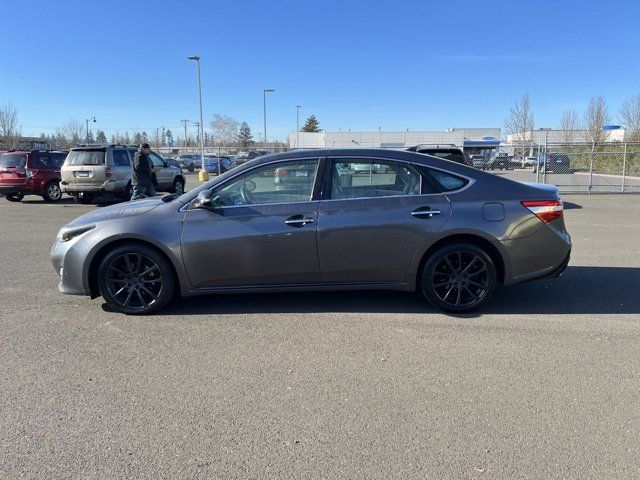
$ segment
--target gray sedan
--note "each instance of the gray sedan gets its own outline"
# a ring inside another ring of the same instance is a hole
[[[54,268],[60,275],[59,289],[62,293],[102,297],[113,310],[128,314],[147,314],[163,308],[175,295],[187,296],[216,293],[314,290],[389,289],[420,292],[436,308],[451,312],[464,312],[479,308],[488,301],[498,283],[507,285],[560,274],[568,264],[571,244],[563,219],[563,206],[556,188],[547,185],[523,184],[442,159],[410,152],[374,149],[328,149],[289,152],[257,158],[186,193],[116,205],[89,212],[61,229],[51,251]],[[386,166],[356,175],[354,166],[364,164]],[[295,181],[282,182],[285,170]]]

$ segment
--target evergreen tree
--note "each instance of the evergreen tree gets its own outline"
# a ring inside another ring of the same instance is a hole
[[[107,143],[107,138],[105,132],[101,130],[98,130],[96,133],[96,142],[99,143]]]
[[[174,142],[173,136],[171,130],[167,129],[165,133],[166,142],[169,147],[172,147]]]
[[[86,134],[85,142],[89,144],[95,143],[95,139],[94,138],[93,133],[90,129],[87,135]]]
[[[303,132],[320,132],[319,123],[315,115],[311,115],[311,116],[307,118],[305,124],[301,130]]]
[[[131,144],[131,139],[128,132],[125,132],[124,138],[123,139],[123,143],[127,145]]]
[[[136,145],[141,145],[139,144],[143,143],[143,139],[142,135],[138,132],[135,132],[133,139],[133,143]]]
[[[146,131],[143,131],[141,135],[142,140],[141,144],[143,142],[148,142],[148,135]]]
[[[248,147],[253,143],[253,139],[251,130],[247,123],[243,122],[240,127],[237,137],[238,142],[240,143],[241,147]]]

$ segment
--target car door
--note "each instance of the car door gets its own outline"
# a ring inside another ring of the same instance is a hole
[[[161,191],[167,191],[170,189],[172,181],[172,172],[171,168],[168,168],[165,162],[159,155],[151,151],[149,155],[152,161],[158,184],[157,188]]]
[[[442,228],[450,215],[451,207],[447,198],[435,190],[418,169],[405,162],[363,158],[342,157],[328,159],[323,198],[319,205],[318,239],[319,260],[323,281],[329,283],[402,282],[412,260],[431,236]],[[385,165],[386,169],[377,171],[372,168],[362,169],[362,163]]]
[[[317,158],[275,162],[259,166],[235,176],[205,194],[211,199],[211,206],[205,209],[188,207],[185,213],[182,238],[182,250],[184,263],[192,285],[197,288],[308,284],[319,283],[321,279],[318,262],[316,232],[318,209],[318,172],[321,162]],[[281,168],[295,169],[300,166],[310,167],[304,181],[293,181],[285,185],[275,183],[275,170]]]

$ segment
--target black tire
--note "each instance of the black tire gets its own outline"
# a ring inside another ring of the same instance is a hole
[[[93,200],[93,194],[84,192],[79,192],[78,194],[74,196],[76,203],[83,204],[90,204]]]
[[[426,299],[435,307],[448,312],[459,313],[471,311],[481,307],[491,298],[497,282],[496,266],[490,256],[482,249],[474,245],[466,243],[456,243],[441,248],[432,254],[424,266],[421,276],[421,290]]]
[[[129,181],[126,186],[124,191],[120,194],[120,198],[125,201],[130,201],[132,197],[133,193],[133,187]]]
[[[195,166],[194,163],[190,163],[187,168],[187,169],[189,172],[193,172],[195,170]]]
[[[155,250],[147,246],[136,244],[126,244],[115,248],[106,255],[100,264],[98,271],[98,286],[101,295],[110,308],[118,312],[133,315],[142,315],[156,312],[163,308],[173,297],[175,289],[175,283],[173,271],[167,259]]]
[[[59,182],[55,181],[49,181],[45,186],[42,196],[45,201],[51,203],[55,203],[59,201],[62,197],[62,192],[60,188]]]
[[[19,202],[24,198],[24,194],[20,193],[8,193],[4,195],[6,199],[11,202]]]
[[[181,194],[184,193],[185,181],[181,178],[179,177],[175,179],[174,180],[172,188],[171,193],[177,193]]]

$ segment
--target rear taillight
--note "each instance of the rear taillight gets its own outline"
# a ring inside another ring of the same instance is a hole
[[[112,178],[115,176],[114,171],[110,168],[107,167],[105,170],[105,176],[107,179],[111,179]]]
[[[521,203],[542,221],[542,222],[547,223],[563,217],[563,204],[561,200],[535,200],[533,201],[522,201]]]

